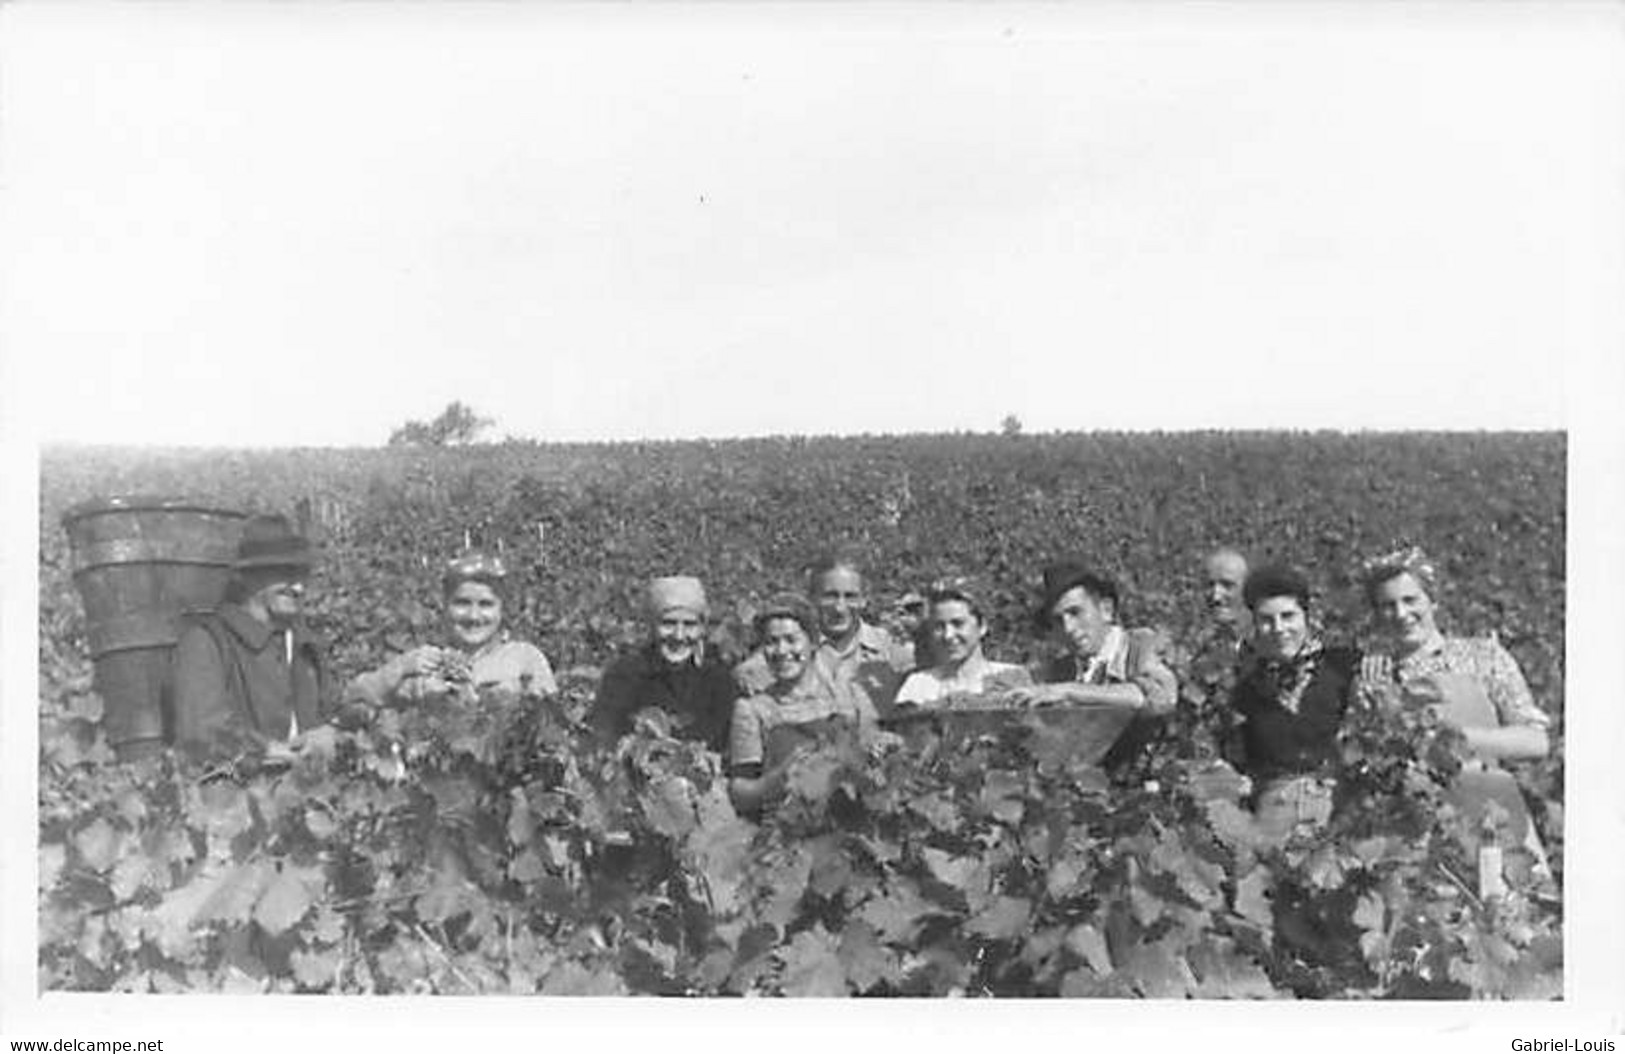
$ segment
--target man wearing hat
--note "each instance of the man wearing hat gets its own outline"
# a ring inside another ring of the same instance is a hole
[[[172,666],[170,692],[175,742],[221,756],[284,742],[304,730],[325,722],[331,714],[331,693],[321,645],[302,625],[304,587],[315,561],[308,540],[296,533],[282,515],[252,517],[245,525],[224,602],[212,613],[192,615],[177,645]]]
[[[705,643],[708,603],[702,583],[694,577],[672,576],[654,579],[648,587],[647,602],[652,638],[647,644],[612,661],[602,677],[591,717],[600,737],[610,742],[632,730],[636,712],[649,707],[657,707],[674,717],[674,735],[702,742],[720,754],[726,749],[733,704],[738,693],[727,665]]]
[[[1128,765],[1150,739],[1157,720],[1175,708],[1178,681],[1159,656],[1158,636],[1153,629],[1126,629],[1119,620],[1119,589],[1112,579],[1077,562],[1061,562],[1044,568],[1042,601],[1036,613],[1039,623],[1052,631],[1061,643],[1062,653],[1044,670],[1043,684],[1015,692],[1016,700],[1030,705],[1101,706],[1133,711],[1136,718],[1102,761],[1110,769]]]

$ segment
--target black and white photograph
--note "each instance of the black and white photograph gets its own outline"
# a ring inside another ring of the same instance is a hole
[[[5,524],[0,602],[0,1037],[10,1050],[199,1051],[220,1045],[549,1043],[1097,1043],[1424,1042],[1452,1050],[1613,1051],[1625,1041],[1625,806],[1617,644],[1625,630],[1625,9],[1608,4],[458,3],[136,3],[0,5],[0,388]]]

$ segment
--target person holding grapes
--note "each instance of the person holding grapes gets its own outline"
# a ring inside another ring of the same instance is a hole
[[[1361,667],[1362,696],[1378,706],[1428,708],[1461,733],[1465,753],[1463,767],[1451,790],[1452,801],[1474,824],[1483,820],[1492,800],[1506,811],[1513,844],[1521,844],[1531,853],[1537,870],[1546,870],[1545,852],[1513,775],[1502,768],[1502,763],[1543,758],[1549,751],[1549,717],[1536,703],[1516,660],[1495,637],[1445,636],[1438,624],[1435,599],[1440,583],[1435,565],[1420,549],[1412,547],[1369,559],[1362,567],[1363,586],[1377,637]]]
[[[471,551],[448,562],[441,580],[445,619],[445,645],[425,644],[399,655],[378,669],[360,675],[351,683],[346,700],[378,707],[448,699],[476,700],[481,691],[496,690],[527,696],[551,696],[558,691],[549,660],[534,644],[513,638],[504,624],[509,598],[506,567],[500,557]]]

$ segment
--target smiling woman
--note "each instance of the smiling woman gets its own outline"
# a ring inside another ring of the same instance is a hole
[[[481,690],[499,690],[525,695],[549,696],[557,691],[551,666],[541,651],[532,644],[510,638],[503,626],[507,592],[507,571],[500,558],[472,551],[449,562],[442,577],[447,646],[422,645],[353,680],[347,697],[354,701],[377,706],[450,698],[475,698]]]

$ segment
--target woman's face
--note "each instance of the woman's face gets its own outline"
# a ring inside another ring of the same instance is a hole
[[[1413,649],[1429,642],[1438,634],[1434,606],[1428,593],[1411,573],[1402,573],[1381,583],[1374,589],[1372,599],[1376,624],[1379,631],[1406,649]]]
[[[775,679],[781,683],[790,683],[799,679],[806,667],[812,651],[811,638],[798,620],[786,617],[775,617],[767,620],[764,627],[763,648],[769,668]]]
[[[671,608],[661,614],[655,626],[655,639],[658,651],[664,660],[670,663],[679,663],[692,661],[696,655],[704,634],[703,618],[697,612],[682,608]]]
[[[1279,596],[1262,599],[1253,610],[1253,622],[1255,642],[1260,653],[1267,659],[1277,660],[1293,658],[1303,648],[1308,636],[1308,623],[1306,613],[1296,596]]]
[[[459,646],[471,650],[482,646],[491,640],[501,627],[503,611],[501,598],[491,586],[483,582],[467,581],[459,584],[447,598],[447,617],[451,633]]]
[[[957,665],[979,652],[984,629],[982,621],[971,610],[968,604],[959,600],[945,600],[932,605],[930,619],[931,630],[938,657],[944,663]]]

